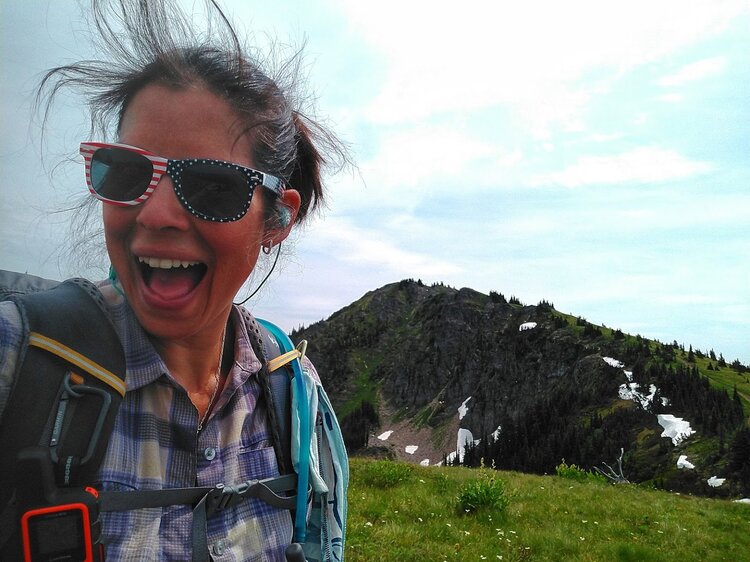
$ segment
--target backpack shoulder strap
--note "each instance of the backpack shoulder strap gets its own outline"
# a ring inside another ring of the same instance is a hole
[[[8,402],[3,413],[0,429],[0,449],[3,453],[0,463],[0,488],[7,490],[16,456],[23,448],[39,446],[49,447],[54,461],[67,465],[59,485],[67,485],[93,481],[103,458],[120,401],[125,392],[125,364],[124,353],[115,329],[106,313],[102,295],[92,283],[81,279],[75,279],[58,284],[51,289],[10,296],[18,308],[23,324],[24,338]]]
[[[330,562],[343,560],[345,539],[347,503],[346,498],[349,476],[348,460],[339,425],[329,400],[313,369],[303,368],[302,362],[307,342],[302,342],[295,348],[288,336],[276,326],[264,321],[260,321],[277,341],[281,355],[268,361],[268,369],[272,376],[276,373],[282,373],[291,389],[292,419],[289,436],[283,437],[291,445],[291,454],[298,476],[296,504],[294,519],[294,542],[289,548],[299,548],[295,558],[287,551],[287,560],[299,559],[311,562]],[[312,489],[312,500],[308,511],[309,495],[304,492]]]
[[[259,324],[265,328],[274,338],[281,353],[277,361],[272,360],[269,368],[271,378],[274,373],[282,373],[282,376],[287,377],[286,386],[294,385],[294,389],[298,397],[305,397],[307,394],[299,358],[302,354],[296,350],[288,336],[277,326],[265,320],[258,319]],[[309,454],[299,454],[297,493],[297,499],[295,511],[294,532],[295,541],[303,543],[306,538],[307,520],[306,522],[309,476]],[[299,443],[310,443],[312,438],[312,428],[310,424],[309,405],[306,399],[297,400],[298,410],[295,414],[299,419]],[[290,428],[287,434],[281,436],[282,443],[291,449],[292,434]],[[287,375],[282,368],[286,363],[290,365],[292,378],[290,383]]]
[[[73,280],[62,283],[0,270],[0,300],[13,300],[21,317],[22,339],[9,396],[0,420],[0,518],[0,558],[10,556],[13,560],[20,551],[19,508],[43,501],[51,487],[75,485],[93,481],[104,456],[119,404],[125,389],[125,358],[117,334],[107,315],[101,294],[93,284],[84,280]],[[56,477],[50,473],[50,481],[42,478],[41,466],[37,477],[24,472],[28,464],[18,460],[32,451],[41,455],[42,462],[56,469]]]
[[[264,352],[272,403],[275,414],[274,419],[277,426],[279,442],[275,448],[282,474],[294,473],[291,456],[291,400],[290,389],[292,374],[288,368],[273,368],[274,364],[282,354],[280,346],[276,338],[267,327],[271,323],[262,319],[256,319],[259,329],[260,338]]]

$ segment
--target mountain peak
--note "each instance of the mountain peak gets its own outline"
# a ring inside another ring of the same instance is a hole
[[[552,472],[562,459],[586,468],[612,462],[625,448],[625,469],[632,471],[631,481],[661,482],[694,492],[700,487],[700,477],[689,478],[675,469],[679,452],[690,451],[690,439],[678,449],[663,437],[657,414],[674,415],[693,424],[701,438],[700,455],[713,461],[700,464],[693,453],[694,475],[716,470],[727,463],[726,441],[744,422],[741,400],[708,385],[696,365],[685,362],[676,347],[594,325],[580,318],[558,312],[546,300],[532,307],[493,291],[488,295],[469,288],[456,288],[407,279],[369,292],[355,302],[293,336],[309,340],[308,351],[333,399],[350,450],[373,448],[404,460],[434,464],[456,454],[468,437],[467,463],[492,460],[499,467],[539,473]],[[657,402],[640,402],[622,397],[621,387],[634,384],[648,390],[653,384]],[[376,438],[390,431],[388,438]]]

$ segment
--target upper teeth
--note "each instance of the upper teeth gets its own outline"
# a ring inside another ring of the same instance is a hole
[[[138,257],[139,262],[147,264],[149,267],[154,268],[168,269],[180,267],[186,268],[198,264],[198,261],[186,261],[174,259],[165,259],[149,257]]]

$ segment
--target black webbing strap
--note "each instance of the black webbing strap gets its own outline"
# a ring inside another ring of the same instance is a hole
[[[280,509],[292,510],[296,501],[296,495],[284,495],[296,491],[297,474],[291,474],[260,480],[249,480],[235,486],[227,486],[220,484],[213,488],[203,487],[117,492],[99,492],[99,503],[100,511],[105,512],[161,507],[186,504],[193,505],[192,540],[193,562],[206,562],[210,560],[207,541],[207,519],[217,512],[234,506],[248,498],[255,498]]]
[[[282,509],[290,509],[294,507],[295,496],[286,497],[279,494],[296,490],[296,473],[262,480],[249,480],[237,486],[227,486],[220,484],[215,487],[197,487],[151,490],[141,490],[117,492],[109,491],[99,491],[100,511],[105,512],[122,511],[187,504],[192,505],[203,502],[209,517],[216,512],[235,505],[244,498],[256,498]]]

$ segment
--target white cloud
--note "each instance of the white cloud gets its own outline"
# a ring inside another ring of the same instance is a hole
[[[460,272],[460,268],[456,265],[443,260],[437,259],[430,255],[402,249],[403,245],[399,240],[393,241],[381,230],[372,230],[353,226],[345,219],[329,217],[324,223],[320,223],[308,232],[306,244],[325,248],[331,257],[359,266],[365,266],[376,271],[388,270],[393,275],[404,277],[428,277],[438,278]]]
[[[678,71],[672,74],[662,77],[659,81],[659,85],[663,87],[672,87],[679,86],[687,82],[703,79],[712,76],[722,73],[726,66],[726,59],[722,56],[704,59],[690,64],[683,67]]]
[[[683,99],[683,95],[678,93],[670,93],[659,96],[659,99],[667,103],[680,103]]]
[[[414,187],[428,180],[446,176],[460,177],[465,171],[470,170],[473,161],[489,157],[502,158],[503,154],[490,144],[480,141],[452,127],[417,127],[387,135],[380,144],[382,148],[373,160],[364,164],[360,167],[370,177],[378,178],[378,190],[381,185],[396,186],[400,189]]]
[[[595,142],[603,143],[618,140],[624,135],[621,133],[612,133],[608,134],[602,133],[596,133],[591,135],[591,140]]]
[[[380,206],[413,210],[425,198],[433,198],[461,189],[464,193],[469,193],[518,165],[524,158],[524,152],[517,148],[510,149],[482,140],[477,136],[451,126],[416,125],[382,133],[377,144],[379,150],[367,160],[359,162],[362,183],[343,180],[339,178],[334,179],[336,207],[352,209]]]
[[[514,3],[467,0],[458,6],[453,2],[434,0],[351,2],[341,0],[339,4],[353,30],[385,58],[386,75],[380,90],[367,111],[368,118],[379,123],[413,121],[451,112],[466,112],[501,105],[511,106],[527,123],[536,138],[546,138],[555,124],[571,131],[582,128],[582,111],[593,96],[606,89],[607,74],[584,89],[577,83],[590,71],[608,67],[610,76],[656,60],[681,48],[723,30],[731,19],[749,8],[745,0],[711,1],[687,1],[673,0],[656,3],[646,0],[623,3],[603,3],[596,0],[552,3],[542,0]]]
[[[590,185],[603,185],[637,183],[652,183],[686,178],[713,170],[713,165],[707,162],[690,160],[674,150],[655,147],[641,147],[617,155],[601,156],[583,156],[574,164],[562,171],[535,177],[532,181],[532,185],[562,185],[568,187],[576,187]]]

